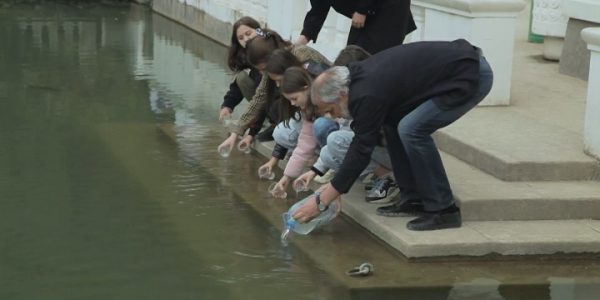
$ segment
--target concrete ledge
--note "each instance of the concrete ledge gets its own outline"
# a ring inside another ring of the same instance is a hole
[[[549,255],[561,253],[600,253],[600,221],[592,220],[535,220],[535,218],[554,218],[563,219],[580,217],[589,218],[600,216],[600,185],[594,183],[572,186],[573,183],[552,183],[547,185],[538,183],[504,183],[469,166],[447,155],[442,155],[455,193],[460,203],[464,223],[462,228],[427,232],[414,232],[406,229],[406,223],[415,217],[402,217],[392,218],[375,215],[375,209],[379,206],[365,202],[362,184],[355,184],[351,191],[343,197],[342,212],[370,232],[409,258],[445,257],[453,256],[520,255]],[[273,143],[255,143],[255,150],[266,157],[270,156]],[[581,199],[573,198],[573,190],[581,189]],[[285,162],[281,162],[280,167],[285,168]],[[519,219],[532,221],[509,221]]]
[[[357,187],[344,198],[343,212],[380,238],[410,258],[449,256],[457,255],[462,256],[480,256],[493,254],[510,255],[520,255],[570,253],[592,253],[600,251],[600,221],[583,220],[577,221],[570,220],[554,221],[491,221],[483,222],[465,221],[462,228],[427,232],[415,232],[407,230],[405,226],[412,217],[403,217],[393,218],[377,216],[374,212],[376,206],[367,203],[361,199],[361,187]]]
[[[231,28],[232,24],[225,22],[214,17],[204,11],[177,0],[161,0],[152,2],[152,10],[173,20],[212,39],[220,44],[228,46],[230,43]]]
[[[475,15],[507,15],[514,16],[524,9],[527,4],[521,0],[421,0],[419,1],[412,1],[413,5],[417,5],[432,8],[437,7],[443,10],[453,10],[464,14]]]
[[[500,180],[465,163],[448,154],[442,153],[442,157],[456,198],[460,204],[464,220],[471,221],[533,220],[595,219],[600,217],[600,184],[595,181],[547,182],[536,182],[532,181],[520,182],[509,182]]]
[[[554,181],[577,180],[600,180],[600,163],[595,159],[584,154],[581,135],[565,129],[540,123],[533,119],[517,114],[510,108],[479,108],[472,111],[450,126],[439,131],[435,136],[438,147],[443,150],[474,166],[500,179],[508,181]]]

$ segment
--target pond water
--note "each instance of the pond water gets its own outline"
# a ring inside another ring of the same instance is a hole
[[[227,49],[137,5],[27,4],[0,7],[0,214],[0,299],[432,299],[599,299],[597,263],[580,260],[572,262],[407,262],[399,258],[392,262],[403,282],[403,287],[379,289],[349,289],[292,244],[285,248],[279,241],[279,231],[244,200],[265,196],[267,184],[251,176],[265,158],[238,154],[225,161],[217,156],[216,147],[226,132],[215,118],[230,77],[225,66]]]

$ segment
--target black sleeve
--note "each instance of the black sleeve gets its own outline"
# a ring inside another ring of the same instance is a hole
[[[348,192],[361,173],[367,166],[371,159],[371,155],[375,147],[379,141],[381,127],[388,108],[379,101],[363,98],[356,107],[351,108],[354,118],[352,125],[355,135],[351,143],[343,161],[331,182],[332,186],[340,193],[344,193]]]
[[[305,36],[310,41],[316,42],[319,33],[325,21],[331,5],[331,1],[323,0],[311,0],[311,9],[307,13],[304,20],[303,27],[301,34]]]
[[[324,173],[320,170],[313,166],[309,169],[319,176],[324,176]]]
[[[233,110],[243,99],[243,95],[240,89],[235,80],[230,84],[229,89],[224,97],[223,102],[221,106],[221,108],[226,107],[230,108],[233,112]]]
[[[356,5],[355,11],[361,14],[366,15],[373,14],[377,11],[378,5],[381,0],[363,0],[358,2]],[[398,0],[401,1],[406,1],[404,0]]]
[[[283,146],[279,144],[275,144],[275,145],[272,151],[272,157],[274,157],[280,160],[283,160],[285,157],[288,151],[288,149]]]

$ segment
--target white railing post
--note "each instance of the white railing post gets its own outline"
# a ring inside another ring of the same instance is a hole
[[[588,82],[588,91],[586,105],[584,127],[584,145],[586,153],[600,159],[600,27],[591,27],[583,30],[581,35],[591,53],[589,77]]]
[[[512,65],[517,15],[525,8],[526,4],[523,0],[412,0],[413,12],[417,10],[425,10],[417,12],[424,18],[420,36],[423,40],[451,40],[459,38],[465,38],[475,45],[481,47],[494,71],[494,84],[492,90],[480,105],[509,105],[512,73]]]

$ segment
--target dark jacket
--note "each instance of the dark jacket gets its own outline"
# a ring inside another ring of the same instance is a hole
[[[311,0],[311,10],[306,14],[301,34],[316,42],[319,33],[324,23],[330,8],[349,18],[356,12],[367,15],[364,28],[359,29],[351,27],[347,43],[360,46],[369,52],[373,54],[385,49],[402,44],[405,36],[416,29],[410,8],[410,0]]]
[[[424,102],[431,99],[442,109],[448,109],[463,104],[475,94],[479,83],[479,55],[476,49],[464,39],[450,42],[417,42],[391,48],[360,62],[350,64],[349,68],[351,81],[349,87],[348,109],[353,118],[352,126],[355,136],[343,162],[331,183],[339,192],[346,193],[369,162],[371,154],[378,141],[379,131],[383,124],[396,127],[402,118]]]

